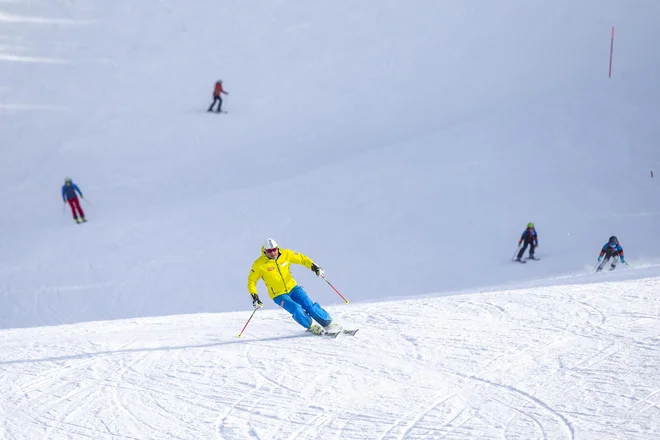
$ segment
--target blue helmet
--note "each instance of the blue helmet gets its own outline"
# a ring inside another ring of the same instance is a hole
[[[611,236],[608,243],[610,247],[614,248],[615,247],[618,245],[618,240],[616,236]]]

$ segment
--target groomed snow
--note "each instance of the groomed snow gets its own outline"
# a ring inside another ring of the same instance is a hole
[[[468,439],[654,439],[660,426],[659,318],[658,281],[657,277],[628,281],[607,281],[591,284],[547,287],[441,297],[427,297],[329,308],[345,325],[361,327],[357,335],[327,339],[305,333],[280,310],[259,310],[240,340],[237,335],[250,314],[244,312],[157,317],[5,331],[0,335],[3,349],[0,380],[2,399],[1,420],[4,438],[319,439]]]
[[[659,1],[582,0],[482,2],[446,1],[315,2],[264,0],[257,7],[243,2],[0,0],[0,437],[8,439],[525,439],[657,439],[660,428],[658,186],[660,119]],[[356,336],[330,340],[307,334],[259,288],[264,302],[240,339],[236,337],[251,313],[245,278],[264,240],[267,236],[314,259],[351,303],[347,304],[309,271],[295,266],[294,277],[344,326],[361,328]],[[536,222],[541,261],[520,265],[509,260],[526,222]],[[594,275],[597,252],[612,234],[619,236],[630,265]],[[88,223],[76,226],[59,195],[65,175],[81,186]],[[222,115],[206,113],[217,78],[229,92]],[[616,29],[612,78],[608,78],[611,27]]]

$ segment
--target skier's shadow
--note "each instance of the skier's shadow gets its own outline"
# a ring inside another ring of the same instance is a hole
[[[102,351],[89,353],[82,353],[74,355],[61,356],[32,359],[19,359],[7,361],[0,361],[0,365],[24,364],[46,362],[53,362],[89,358],[93,358],[101,356],[111,356],[117,354],[146,352],[169,351],[187,349],[205,348],[237,344],[242,344],[258,342],[279,341],[308,337],[312,334],[301,333],[293,335],[272,337],[256,339],[244,339],[226,340],[202,344],[171,346],[144,348],[126,349]]]

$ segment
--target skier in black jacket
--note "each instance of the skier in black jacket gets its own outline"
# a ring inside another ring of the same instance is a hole
[[[523,232],[519,241],[518,246],[523,245],[517,255],[516,261],[521,262],[521,259],[525,252],[528,246],[530,247],[528,259],[538,260],[534,255],[535,250],[538,246],[538,235],[535,229],[535,226],[533,222],[527,223],[527,228]]]

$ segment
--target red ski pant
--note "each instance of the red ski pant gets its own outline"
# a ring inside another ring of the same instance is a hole
[[[77,198],[69,199],[68,201],[69,205],[70,205],[73,216],[75,220],[78,216],[84,219],[85,215],[80,205],[79,199],[76,197]]]

